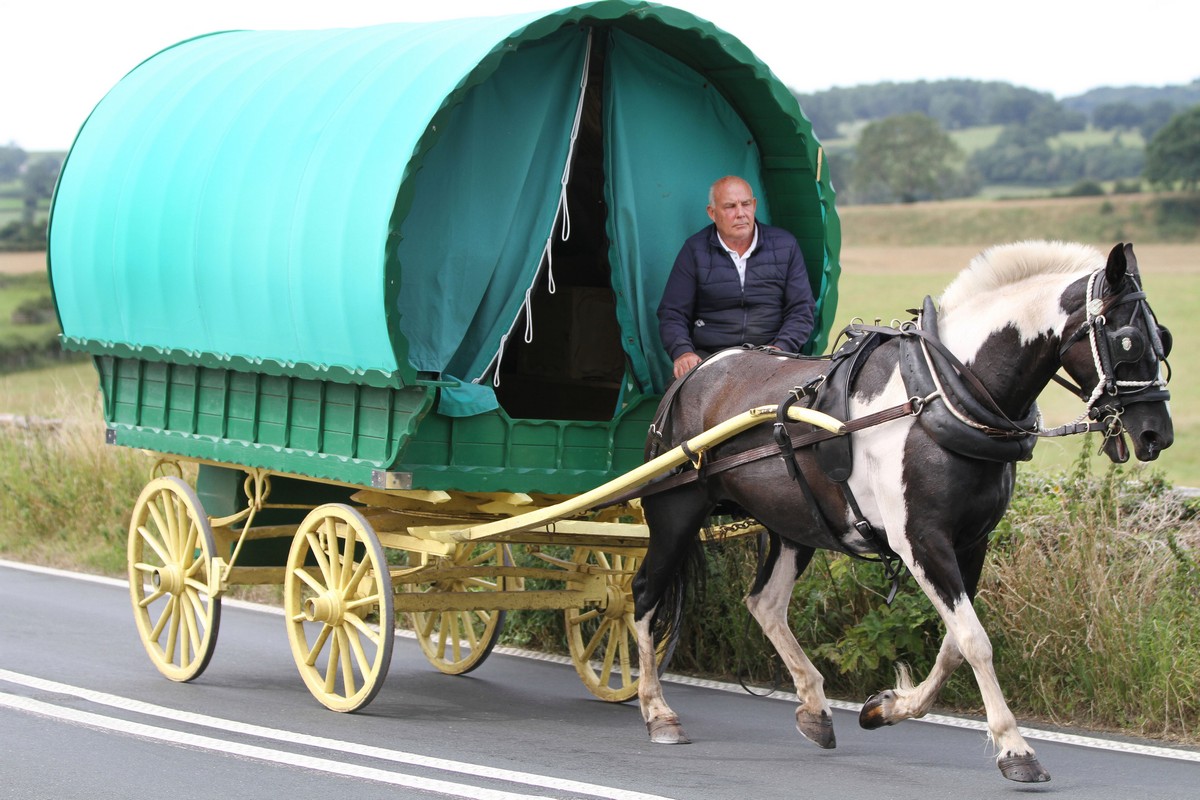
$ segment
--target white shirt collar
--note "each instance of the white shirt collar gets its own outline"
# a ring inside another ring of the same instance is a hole
[[[739,277],[739,281],[744,287],[746,265],[749,257],[753,254],[758,244],[758,230],[757,223],[755,223],[753,238],[749,247],[744,254],[739,254],[727,245],[718,233],[718,240],[723,248],[728,252],[732,259],[736,268]]]

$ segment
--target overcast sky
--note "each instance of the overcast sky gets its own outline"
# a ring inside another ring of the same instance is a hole
[[[966,0],[828,0],[824,2],[748,0],[675,0],[672,4],[707,19],[742,40],[787,85],[800,93],[876,82],[962,78],[1003,81],[1064,97],[1102,86],[1187,84],[1200,76],[1200,4],[1194,0],[1010,0],[988,4]],[[123,75],[148,56],[183,39],[217,30],[322,28],[554,9],[568,5],[550,0],[449,0],[415,3],[404,0],[202,0],[188,3],[165,0],[0,0],[0,143],[14,142],[26,150],[67,149],[90,110]]]

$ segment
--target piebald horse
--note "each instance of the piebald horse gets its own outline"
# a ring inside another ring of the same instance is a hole
[[[857,364],[843,407],[851,420],[878,415],[889,419],[851,432],[842,475],[832,480],[813,447],[788,448],[781,440],[811,429],[800,423],[779,422],[789,436],[775,438],[769,425],[755,428],[694,457],[695,477],[642,498],[650,533],[648,551],[634,583],[640,668],[639,704],[651,738],[657,743],[688,743],[684,729],[664,698],[655,666],[655,638],[676,626],[686,564],[698,545],[700,530],[718,505],[739,507],[766,527],[770,544],[745,603],[790,672],[797,692],[797,729],[821,748],[835,747],[832,715],[820,676],[786,623],[792,587],[818,548],[901,560],[939,613],[947,629],[934,666],[917,686],[901,671],[897,686],[867,699],[859,723],[869,730],[926,714],[951,673],[966,660],[980,688],[998,767],[1011,781],[1040,782],[1050,778],[1019,730],[995,676],[991,643],[972,606],[991,532],[1010,505],[1016,460],[1025,458],[1042,429],[1034,400],[1062,368],[1087,407],[1073,429],[1104,430],[1103,450],[1115,463],[1128,460],[1127,435],[1139,460],[1153,460],[1174,441],[1163,368],[1171,334],[1159,325],[1146,301],[1131,244],[1118,244],[1107,257],[1087,246],[1060,242],[1026,242],[994,247],[975,257],[941,295],[939,311],[928,298],[920,319],[886,335]],[[702,362],[664,402],[647,444],[647,456],[684,441],[749,408],[777,404],[790,395],[809,403],[829,362],[745,349],[723,351]],[[781,444],[771,455],[720,468],[747,450],[771,451],[774,440]],[[899,406],[904,414],[878,413]]]

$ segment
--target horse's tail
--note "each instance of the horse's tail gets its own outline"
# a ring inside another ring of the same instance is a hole
[[[666,642],[662,666],[663,670],[671,659],[681,632],[684,610],[689,596],[703,594],[707,575],[706,553],[700,535],[690,538],[678,568],[663,590],[662,597],[655,610],[651,628],[655,642]]]

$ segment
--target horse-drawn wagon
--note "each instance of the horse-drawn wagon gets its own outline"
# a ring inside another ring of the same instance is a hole
[[[563,608],[572,658],[589,691],[609,701],[633,697],[638,677],[630,583],[646,545],[647,530],[636,502],[597,510],[606,500],[683,462],[678,448],[643,467],[644,435],[671,369],[658,344],[654,309],[678,244],[703,224],[703,193],[717,175],[743,174],[758,191],[760,218],[792,231],[802,245],[818,307],[810,352],[821,352],[835,312],[839,229],[819,145],[791,93],[740,42],[688,13],[653,4],[608,0],[551,13],[327,31],[232,31],[187,40],[144,61],[107,94],[84,124],[65,163],[50,222],[51,278],[65,346],[95,358],[109,442],[156,453],[153,477],[135,502],[128,542],[130,592],[138,632],[154,665],[171,680],[190,681],[207,667],[217,640],[222,594],[233,584],[282,584],[286,623],[297,667],[311,693],[329,709],[355,711],[375,697],[388,671],[396,614],[406,612],[427,659],[446,673],[466,673],[487,658],[508,610]],[[717,442],[763,417],[745,415],[703,435]],[[194,488],[181,477],[188,464],[198,465]]]

